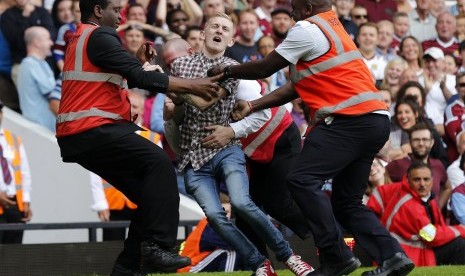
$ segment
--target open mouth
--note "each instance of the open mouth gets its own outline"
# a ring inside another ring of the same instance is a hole
[[[220,37],[216,36],[214,38],[213,36],[213,41],[215,42],[219,42],[218,43],[222,41],[222,39]]]

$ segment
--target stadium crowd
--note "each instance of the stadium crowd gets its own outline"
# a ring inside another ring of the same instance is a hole
[[[465,264],[465,110],[465,0],[450,1],[438,0],[333,0],[333,8],[344,28],[357,47],[372,76],[372,80],[383,97],[391,116],[389,140],[376,156],[371,167],[364,202],[372,210],[417,266],[448,264]],[[174,58],[164,46],[167,41],[182,38],[190,44],[189,53],[200,53],[204,45],[205,36],[203,32],[206,22],[219,13],[226,13],[234,20],[234,44],[226,49],[224,56],[242,64],[264,58],[282,43],[295,23],[291,17],[291,0],[122,0],[121,20],[117,31],[124,46],[131,55],[137,56],[140,48],[149,41],[157,53],[150,69],[170,73]],[[3,105],[21,114],[27,119],[43,126],[53,133],[60,104],[65,54],[68,43],[80,22],[79,0],[0,0],[0,99]],[[3,170],[12,171],[15,187],[9,185],[12,180],[4,176],[0,183],[0,223],[29,221],[33,213],[29,210],[31,182],[24,149],[1,131],[0,138],[0,158]],[[181,161],[178,145],[167,141],[168,109],[181,105],[163,93],[130,88],[131,115],[138,124],[149,131],[146,138],[162,147],[176,168]],[[136,206],[104,180],[93,174],[91,178],[94,203],[92,207],[102,221],[130,219]],[[199,263],[213,252],[228,259],[234,251],[212,232],[208,232],[213,245],[204,250],[192,249],[198,262],[191,265],[195,272],[213,270],[232,270],[239,265]],[[281,108],[285,113],[280,120],[290,119],[282,132],[292,123],[303,138],[312,122],[308,108],[299,97]],[[288,69],[284,68],[259,82],[261,94],[266,94],[290,82]],[[249,191],[253,199],[278,220],[285,218],[266,204],[267,199],[259,196],[266,189],[266,183]],[[246,138],[250,133],[240,133],[232,124],[224,130],[222,138],[227,144],[236,138]],[[256,162],[243,146],[251,169],[260,171],[263,161]],[[178,190],[187,195],[183,172],[177,172]],[[0,234],[0,243],[21,243],[21,234],[12,238]],[[266,247],[255,238],[247,235],[263,254],[267,257]],[[303,239],[307,236],[307,226],[300,231],[288,226]],[[124,233],[108,233],[109,239],[124,239]],[[276,118],[277,109],[268,111],[267,119]],[[211,231],[205,221],[201,221],[202,231]],[[323,187],[331,194],[331,178]],[[198,232],[197,243],[193,246],[199,246],[202,233]],[[17,164],[19,155],[23,155],[22,166]],[[293,139],[294,146],[301,143],[301,139]],[[5,167],[2,162],[5,158],[10,164]]]

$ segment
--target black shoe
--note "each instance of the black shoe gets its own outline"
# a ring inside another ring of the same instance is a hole
[[[146,274],[142,274],[140,271],[136,270],[132,270],[121,265],[122,264],[115,263],[115,265],[114,265],[111,273],[110,276],[146,276]]]
[[[306,275],[308,276],[336,276],[347,275],[356,270],[361,264],[360,260],[356,257],[352,257],[352,258],[344,262],[337,264],[322,264],[319,268],[312,272]]]
[[[408,274],[412,271],[415,266],[411,259],[408,258],[406,254],[402,252],[398,252],[392,257],[384,261],[381,266],[373,270],[364,272],[363,271],[362,276],[386,276],[391,275],[404,276]]]
[[[176,269],[182,268],[191,264],[191,260],[187,257],[183,257],[169,250],[164,249],[159,246],[153,242],[142,242],[141,247],[141,256],[142,264],[141,269],[144,273],[157,272],[175,272]]]

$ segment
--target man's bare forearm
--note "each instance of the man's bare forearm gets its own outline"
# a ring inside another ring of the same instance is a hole
[[[252,106],[253,111],[257,111],[262,110],[268,108],[279,106],[287,103],[299,97],[299,96],[295,91],[291,83],[287,83],[287,84],[279,88],[259,99],[250,102]]]

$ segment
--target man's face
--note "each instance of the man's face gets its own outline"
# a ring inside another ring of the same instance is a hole
[[[456,84],[456,89],[458,93],[459,94],[461,99],[465,102],[465,76],[463,76],[459,78]]]
[[[352,0],[335,0],[334,3],[338,16],[348,16],[350,15],[350,11],[353,7],[354,5],[354,1]]]
[[[129,91],[128,96],[131,106],[131,115],[132,119],[135,115],[138,115],[138,120],[136,121],[140,121],[142,119],[144,108],[144,97],[140,94],[137,92],[130,92]]]
[[[453,37],[455,33],[456,29],[456,20],[454,16],[448,13],[443,13],[438,16],[436,24],[436,30],[440,39],[445,42],[449,42]]]
[[[273,16],[272,15],[271,25],[273,32],[279,36],[285,36],[291,27],[292,23],[291,17],[284,13],[279,13]]]
[[[431,4],[431,0],[416,0],[417,8],[418,9],[421,11],[424,11],[429,10]]]
[[[212,17],[207,23],[204,30],[203,34],[205,41],[204,41],[207,52],[213,55],[223,53],[228,46],[232,46],[234,44],[233,35],[233,23],[229,20],[225,18],[219,17]]]
[[[191,30],[188,35],[186,39],[187,41],[195,52],[200,52],[202,47],[203,47],[204,41],[203,37],[202,39],[201,31],[199,30]]]
[[[430,75],[434,76],[438,76],[442,74],[444,69],[444,59],[439,59],[435,60],[435,59],[429,56],[424,57],[425,67],[428,70]]]
[[[132,20],[137,21],[142,23],[146,23],[146,19],[147,20],[145,11],[143,8],[143,7],[138,6],[134,6],[129,10],[127,18],[128,20]]]
[[[36,46],[44,56],[49,56],[52,54],[51,49],[54,43],[51,39],[49,31],[41,28],[41,29],[37,31],[41,34],[37,36],[39,37],[36,37],[34,42]]]
[[[182,11],[178,11],[173,14],[169,27],[170,30],[182,36],[184,35],[187,29],[188,16],[183,12]]]
[[[116,29],[119,25],[121,19],[121,15],[120,13],[122,8],[120,0],[108,0],[108,4],[106,8],[101,10],[101,25],[111,27]]]
[[[465,15],[465,0],[457,0],[457,5],[459,14],[464,15]]]
[[[255,33],[258,28],[258,18],[253,14],[249,13],[245,13],[243,14],[242,14],[239,22],[239,26],[240,34],[243,39],[247,41],[253,41]]]
[[[359,47],[361,50],[368,51],[374,51],[378,43],[378,33],[376,28],[371,26],[365,26],[359,30],[359,35],[358,33],[357,39],[359,43]]]
[[[223,13],[225,12],[225,8],[224,1],[222,0],[205,0],[204,3],[204,16],[208,19],[212,17],[218,13]]]
[[[408,33],[409,29],[409,24],[408,17],[397,17],[394,21],[394,34],[400,38],[401,38],[405,37]]]
[[[421,197],[424,197],[429,195],[431,191],[433,183],[432,174],[431,170],[425,167],[423,168],[413,169],[410,173],[408,180],[410,188],[415,192]]]
[[[411,135],[410,144],[412,149],[412,153],[415,158],[421,160],[427,158],[429,154],[434,143],[434,141],[431,136],[431,132],[430,131],[426,129],[421,129],[423,130],[417,130],[412,132]]]
[[[358,26],[359,26],[364,23],[368,22],[367,15],[367,10],[364,8],[356,7],[358,8],[353,8],[351,11],[351,17],[353,22]]]
[[[378,45],[381,49],[385,49],[389,48],[393,40],[393,36],[394,32],[392,25],[384,24],[378,26],[379,34],[379,38]]]

